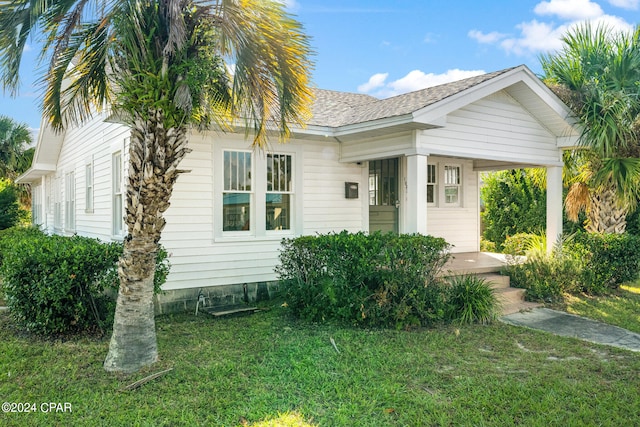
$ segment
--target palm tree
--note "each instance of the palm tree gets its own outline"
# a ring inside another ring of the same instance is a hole
[[[262,0],[226,0],[210,1],[188,0],[71,0],[51,2],[39,0],[14,0],[0,3],[0,68],[5,88],[15,88],[21,56],[28,37],[38,29],[46,36],[42,51],[50,60],[43,78],[45,89],[43,112],[56,130],[77,123],[108,106],[111,114],[130,125],[131,131],[125,220],[128,230],[118,268],[120,283],[112,337],[104,366],[109,371],[134,372],[158,359],[152,297],[155,258],[173,186],[181,172],[178,165],[188,152],[187,131],[191,125],[204,129],[214,125],[222,129],[241,124],[253,131],[254,147],[265,147],[268,131],[278,130],[283,139],[289,135],[289,123],[303,124],[312,94],[307,84],[311,67],[308,41],[299,24],[288,15],[281,2]]]
[[[640,186],[640,102],[638,88],[640,84],[640,26],[631,34],[614,32],[604,26],[593,27],[588,23],[573,29],[564,36],[562,50],[557,53],[541,57],[545,81],[575,112],[583,127],[581,138],[582,149],[576,150],[570,158],[571,164],[566,169],[574,172],[569,179],[570,189],[565,203],[569,217],[575,221],[580,211],[585,210],[587,215],[586,229],[591,232],[612,233],[623,233],[626,227],[626,215],[636,208]]]
[[[31,135],[28,126],[25,124],[17,122],[11,118],[6,116],[0,116],[0,177],[10,179],[12,182],[18,175],[26,170],[25,165],[28,169],[28,158],[25,154],[27,147],[32,141]]]

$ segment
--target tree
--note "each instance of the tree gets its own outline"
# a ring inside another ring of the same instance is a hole
[[[591,232],[622,233],[626,226],[626,215],[636,208],[640,187],[640,100],[638,96],[638,88],[640,84],[640,26],[631,34],[614,32],[604,26],[593,27],[589,24],[584,24],[568,32],[563,38],[563,48],[559,52],[541,57],[545,83],[573,109],[583,128],[580,140],[583,149],[575,150],[569,170],[574,172],[569,181],[571,185],[565,203],[569,217],[575,221],[580,211],[585,210],[587,215],[586,230]]]
[[[0,116],[0,177],[7,178],[13,181],[19,175],[25,171],[30,165],[31,155],[27,155],[27,146],[31,144],[32,140],[27,124],[19,123],[7,116]]]
[[[290,124],[304,124],[311,96],[308,83],[311,66],[308,40],[298,23],[288,15],[282,2],[262,0],[227,0],[209,1],[187,0],[74,0],[51,2],[24,0],[0,2],[0,66],[4,88],[16,89],[20,61],[28,37],[40,28],[46,37],[42,52],[50,60],[42,81],[45,88],[43,110],[54,130],[77,123],[108,105],[114,115],[131,126],[126,209],[127,234],[119,264],[120,283],[112,337],[104,366],[109,371],[134,372],[158,359],[152,297],[155,259],[173,186],[180,174],[179,163],[188,152],[187,131],[191,125],[204,129],[214,125],[225,130],[244,122],[248,134],[252,128],[254,147],[265,147],[268,131],[279,130],[282,140],[288,136]]]
[[[501,251],[507,237],[520,233],[542,234],[546,226],[546,187],[535,180],[540,179],[533,169],[518,169],[494,172],[486,175],[483,179],[483,185],[481,189],[481,193],[485,208],[481,215],[485,228],[483,232],[484,238],[496,244],[496,249]]]

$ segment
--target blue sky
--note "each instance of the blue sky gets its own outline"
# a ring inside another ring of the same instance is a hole
[[[618,30],[628,31],[640,22],[640,0],[404,0],[284,0],[289,9],[304,26],[315,52],[314,85],[320,88],[351,92],[367,93],[381,98],[504,68],[525,64],[535,72],[541,72],[538,55],[560,48],[560,36],[571,27],[587,20],[604,23]],[[40,97],[34,75],[37,47],[25,53],[20,96],[14,99],[5,94],[0,103],[0,113],[35,128],[39,128],[40,118],[38,102]]]

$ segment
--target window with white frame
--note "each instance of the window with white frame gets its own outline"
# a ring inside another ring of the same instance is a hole
[[[62,229],[62,206],[61,197],[62,199],[61,190],[61,182],[60,184],[61,178],[57,176],[54,181],[53,190],[53,204],[54,226],[55,229]]]
[[[460,206],[461,188],[461,166],[457,165],[444,165],[444,201],[445,205],[454,206]]]
[[[427,164],[427,204],[432,205],[436,205],[437,195],[437,168],[435,164]]]
[[[224,183],[223,190],[223,231],[248,231],[252,229],[251,219],[253,194],[252,181],[252,153],[247,151],[224,151],[223,179]]]
[[[266,230],[291,230],[291,200],[293,192],[292,179],[293,175],[292,160],[292,156],[285,154],[267,154],[267,172],[266,211]]]
[[[43,195],[42,192],[42,187],[43,186],[39,185],[32,188],[32,223],[35,225],[39,225],[43,224],[43,204],[42,199]]]
[[[65,229],[67,231],[75,231],[75,174],[72,170],[65,175],[65,217],[64,215]]]
[[[85,165],[85,212],[92,213],[94,208],[93,206],[94,200],[94,186],[93,167],[93,163],[91,162]]]
[[[124,233],[124,223],[123,218],[124,214],[123,203],[123,175],[122,154],[120,151],[112,154],[112,234],[115,236],[122,236]]]

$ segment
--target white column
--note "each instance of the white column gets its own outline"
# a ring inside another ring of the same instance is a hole
[[[414,233],[427,234],[427,155],[412,155],[407,157],[406,168],[406,202],[404,219],[406,220],[403,233]]]
[[[547,252],[550,253],[554,245],[562,233],[563,227],[563,206],[562,191],[563,187],[562,178],[562,167],[557,166],[547,167],[547,204],[546,215],[547,213],[546,226]]]

